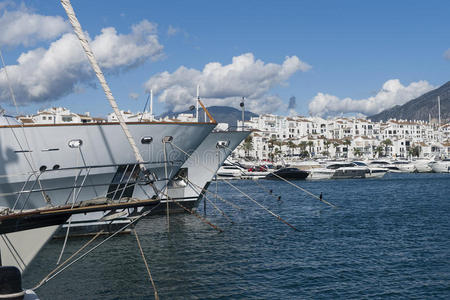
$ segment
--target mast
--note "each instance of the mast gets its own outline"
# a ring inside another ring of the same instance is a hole
[[[142,171],[145,171],[144,161],[128,128],[113,96],[111,91],[101,70],[98,64],[86,38],[79,22],[71,5],[70,0],[60,0],[63,7],[64,8],[75,33],[77,36],[98,79],[112,108],[118,119],[121,127],[134,153],[136,159]]]
[[[151,88],[150,93],[150,114],[153,118],[153,93]]]
[[[198,123],[199,119],[199,99],[200,101],[199,93],[199,85],[197,85],[197,94],[196,109],[196,120]]]

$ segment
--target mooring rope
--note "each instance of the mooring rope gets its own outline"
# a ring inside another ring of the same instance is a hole
[[[103,231],[98,232],[93,238],[84,245],[76,252],[65,261],[59,265],[52,271],[35,287],[30,290],[35,290],[41,287],[41,286],[49,281],[78,261],[86,256],[93,251],[124,230],[130,226],[134,224],[144,217],[151,213],[154,209],[158,207],[161,203],[159,203],[151,209],[146,211],[136,218],[129,223],[120,228],[115,232],[102,241],[74,260],[72,262],[68,263],[73,257],[79,253],[97,238]]]
[[[224,182],[225,182],[232,187],[237,190],[253,202],[274,216],[280,221],[284,223],[292,228],[297,231],[299,231],[296,227],[292,225],[278,215],[274,213],[264,206],[248,195],[232,184],[227,180],[224,180]],[[180,151],[184,153],[189,157],[190,157],[190,155],[182,149],[176,145],[172,142],[171,143],[172,145]],[[204,165],[203,166],[204,168],[214,173],[216,172]]]
[[[205,193],[202,193],[206,200],[217,210],[231,223],[235,223],[225,214],[225,212],[218,207],[210,200],[209,199],[206,195]],[[194,188],[193,186],[192,188]]]
[[[306,189],[299,186],[280,176],[274,172],[270,173],[272,174],[276,177],[284,181],[298,189],[304,192],[322,202],[332,207],[337,208],[337,206],[329,202],[307,190]],[[230,150],[232,149],[228,148],[226,148]]]
[[[181,178],[187,182],[187,183],[192,185],[198,188],[199,189],[201,189],[207,193],[208,193],[216,197],[220,200],[239,210],[244,210],[241,207],[225,199],[216,193],[214,193],[208,190],[209,189],[204,189],[200,186],[191,181],[187,178],[182,176],[179,177]],[[195,189],[194,191],[196,192]]]
[[[238,191],[253,202],[266,211],[275,217],[279,220],[287,225],[293,229],[297,231],[301,231],[289,223],[278,215],[273,212],[258,202],[250,196],[226,180],[223,181]]]
[[[140,252],[147,270],[147,272],[149,276],[150,281],[153,287],[154,291],[155,300],[159,300],[159,298],[155,283],[154,282],[149,266],[146,259],[140,242],[136,229],[134,228],[133,230],[135,235]]]
[[[213,224],[206,219],[201,216],[195,212],[186,207],[177,201],[166,194],[164,194],[166,195],[162,194],[167,197],[167,201],[166,199],[167,202],[169,199],[177,205],[182,208],[186,211],[200,219],[201,221],[210,226],[216,230],[220,232],[223,232],[223,230],[219,227]]]

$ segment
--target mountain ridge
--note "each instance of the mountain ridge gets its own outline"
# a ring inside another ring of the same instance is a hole
[[[430,119],[438,119],[438,104],[437,97],[440,96],[441,119],[442,123],[450,121],[450,80],[441,86],[405,103],[402,105],[397,105],[367,118],[374,122],[381,121],[385,121],[392,119],[420,120],[427,121]]]

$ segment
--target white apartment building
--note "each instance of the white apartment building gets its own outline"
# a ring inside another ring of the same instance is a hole
[[[26,124],[51,124],[74,123],[87,123],[102,122],[106,121],[103,118],[91,117],[89,111],[84,114],[77,114],[70,111],[69,109],[61,107],[53,107],[47,109],[38,111],[35,115],[18,116],[17,119]]]
[[[238,155],[243,156],[248,152],[250,156],[256,159],[271,159],[276,152],[279,157],[294,156],[300,156],[307,151],[309,157],[326,157],[371,158],[381,156],[388,156],[400,158],[405,158],[411,155],[410,150],[417,146],[420,150],[420,156],[428,157],[435,156],[449,156],[450,150],[450,124],[441,125],[439,129],[437,124],[420,121],[390,120],[386,122],[374,122],[361,118],[348,118],[342,117],[330,119],[325,119],[318,117],[304,117],[300,116],[292,117],[277,116],[272,114],[265,114],[257,117],[253,117],[247,122],[237,121],[238,128],[254,129],[252,145],[252,150],[244,151],[242,147],[238,148]]]

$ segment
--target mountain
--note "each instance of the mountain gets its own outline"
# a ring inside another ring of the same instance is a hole
[[[215,120],[219,123],[228,123],[231,128],[235,128],[237,125],[237,120],[242,120],[242,111],[232,107],[224,106],[210,106],[212,107],[207,107],[207,109]],[[167,112],[159,116],[163,118],[167,116],[171,118],[175,117],[179,114],[184,113],[191,113],[195,114],[195,110],[191,111],[187,110],[182,112]],[[259,116],[254,113],[249,111],[245,111],[244,118],[245,120],[249,120],[252,116],[253,117]],[[204,114],[201,108],[199,111],[199,117],[200,121],[204,121]]]
[[[419,97],[409,101],[403,105],[397,105],[389,109],[383,111],[367,118],[373,121],[386,121],[393,118],[397,119],[416,120],[421,120],[428,121],[430,116],[433,119],[438,119],[438,104],[437,97],[440,96],[441,123],[450,122],[450,81],[436,89],[426,93]]]

